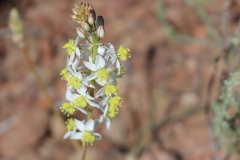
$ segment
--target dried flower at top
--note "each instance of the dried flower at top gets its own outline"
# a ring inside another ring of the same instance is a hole
[[[92,5],[88,4],[90,3],[85,3],[81,2],[80,3],[76,3],[74,8],[72,10],[74,14],[73,16],[72,14],[72,19],[77,22],[79,23],[83,21],[86,22],[88,21],[89,14],[94,12]]]

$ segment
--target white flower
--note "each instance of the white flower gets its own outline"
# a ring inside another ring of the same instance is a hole
[[[100,106],[100,108],[103,112],[102,116],[101,114],[98,120],[99,123],[104,122],[106,122],[107,129],[109,129],[111,124],[110,120],[107,115],[108,111],[108,105],[106,105],[105,109],[102,109]]]
[[[94,99],[94,98],[87,94],[87,92],[85,88],[83,87],[79,89],[77,89],[77,93],[79,94],[73,94],[71,90],[67,90],[66,95],[66,99],[69,101],[73,102],[77,109],[83,113],[87,114],[87,113],[84,109],[88,104],[93,107],[99,108],[99,105],[91,101],[95,100]]]
[[[77,129],[77,128],[73,119],[71,118],[67,120],[66,123],[68,131],[64,136],[63,139],[65,139],[69,137],[70,137],[76,133]],[[82,120],[82,123],[85,123],[85,120]]]
[[[95,79],[95,80],[99,85],[104,86],[110,79],[110,77],[109,72],[112,71],[112,68],[106,68],[105,64],[106,64],[104,59],[101,57],[103,56],[97,55],[95,64],[91,63],[93,62],[88,62],[84,61],[85,66],[92,71],[93,71],[93,74],[89,75],[91,76],[86,77],[86,79],[84,80],[89,81]]]
[[[82,122],[76,119],[74,119],[75,125],[76,123],[77,129],[81,132],[78,132],[74,133],[71,137],[71,139],[75,139],[75,140],[79,139],[81,140],[83,144],[90,144],[92,145],[95,140],[99,140],[101,139],[101,135],[98,133],[93,132],[95,128],[94,129],[95,123],[93,119],[88,120],[85,124]]]
[[[94,86],[89,82],[84,79],[83,78],[82,74],[79,72],[77,72],[73,70],[70,68],[68,68],[68,70],[71,75],[69,79],[68,80],[68,89],[72,89],[71,90],[75,89],[79,89],[83,87],[82,83],[83,84],[89,87],[94,88]]]

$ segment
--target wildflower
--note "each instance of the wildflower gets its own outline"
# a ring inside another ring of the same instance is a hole
[[[94,120],[91,119],[86,122],[85,124],[82,122],[76,119],[74,119],[75,125],[76,123],[77,129],[81,132],[78,132],[74,133],[71,137],[71,139],[80,139],[82,142],[84,146],[84,144],[88,145],[88,144],[92,145],[95,140],[99,140],[101,139],[101,135],[98,133],[93,132],[95,128],[95,124]]]
[[[109,72],[113,69],[109,68],[105,68],[105,60],[99,55],[97,55],[96,61],[94,65],[93,63],[84,61],[85,66],[92,71],[93,71],[93,74],[92,74],[86,78],[88,82],[89,81],[95,79],[95,80],[99,85],[103,86],[107,83],[110,78]]]
[[[82,112],[82,113],[87,114],[87,112],[83,109],[88,105],[92,106],[98,108],[99,108],[99,105],[93,102],[91,102],[95,99],[86,93],[86,89],[83,87],[77,90],[77,95],[76,93],[72,93],[71,90],[67,90],[66,94],[66,98],[67,100],[72,102],[74,104],[75,108]]]
[[[60,75],[62,75],[62,79],[67,80],[68,80],[68,79],[70,75],[68,71],[67,72],[67,68],[65,68],[61,71]]]
[[[102,116],[101,114],[98,120],[99,123],[104,122],[106,122],[107,129],[109,129],[111,124],[110,119],[109,120],[107,113],[108,115],[108,104],[105,108],[105,109],[100,108],[103,112]]]
[[[73,119],[71,118],[67,120],[66,123],[67,128],[68,132],[65,134],[63,138],[65,139],[73,135],[73,133],[74,135],[77,129],[76,125],[75,124]]]
[[[66,102],[62,104],[61,108],[60,108],[62,112],[67,113],[67,116],[69,116],[69,115],[74,113],[76,111],[76,107],[73,102]]]
[[[116,85],[112,84],[106,84],[105,87],[101,88],[95,95],[95,98],[97,98],[101,96],[105,95],[109,97],[114,94],[115,95],[116,95],[118,91],[118,87]]]
[[[68,43],[67,43],[62,47],[66,49],[68,55],[70,55],[75,51],[76,47],[75,48],[74,42],[71,38]]]
[[[109,108],[117,108],[120,104],[121,106],[122,98],[119,96],[113,96],[115,97],[110,97],[108,101],[109,105]]]
[[[76,4],[72,10],[73,12],[72,19],[81,25],[76,28],[77,37],[75,41],[70,39],[71,40],[62,47],[66,49],[67,55],[66,68],[63,69],[60,74],[63,79],[67,81],[66,100],[68,101],[63,103],[60,109],[68,116],[74,114],[77,110],[87,115],[88,122],[84,120],[80,121],[76,119],[68,119],[66,122],[68,132],[64,135],[64,139],[69,137],[72,139],[80,139],[83,144],[92,145],[95,140],[101,139],[101,135],[94,132],[99,123],[104,122],[109,130],[111,124],[110,119],[114,117],[118,114],[118,107],[121,106],[122,98],[118,95],[117,78],[121,78],[124,73],[124,69],[121,65],[120,61],[126,61],[130,56],[129,49],[122,46],[116,52],[113,45],[109,43],[105,46],[101,41],[106,34],[104,27],[104,20],[101,15],[96,18],[96,14],[92,6],[88,3],[81,2]],[[94,107],[101,110],[103,114],[99,116],[96,122],[92,119],[92,108]],[[103,87],[94,95],[95,82]],[[94,98],[102,99],[97,103]],[[85,61],[81,59],[89,59]],[[88,107],[88,113],[86,110]]]
[[[117,52],[117,54],[118,58],[122,61],[126,61],[128,58],[129,56],[130,58],[130,54],[128,54],[130,50],[129,48],[124,48],[121,44]]]

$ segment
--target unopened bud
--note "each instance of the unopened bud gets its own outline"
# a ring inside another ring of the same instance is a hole
[[[90,27],[89,24],[83,21],[81,23],[82,28],[86,31],[90,31]]]
[[[104,26],[104,20],[102,16],[98,16],[97,19],[97,28],[99,28],[99,26]]]
[[[82,28],[76,27],[76,30],[80,38],[84,39],[85,37],[86,39],[86,34],[84,30]]]
[[[24,33],[23,28],[23,22],[17,9],[16,8],[12,8],[10,12],[9,19],[9,27],[11,30],[13,34],[13,38],[12,36],[14,42],[19,45],[19,46],[23,44]]]
[[[78,22],[76,23],[81,24],[82,19],[81,21],[76,15],[71,15],[72,20]]]
[[[95,24],[94,23],[94,17],[92,13],[91,12],[88,16],[88,23],[91,25]]]
[[[103,26],[99,26],[97,30],[97,33],[99,38],[103,38],[105,35],[105,31]]]

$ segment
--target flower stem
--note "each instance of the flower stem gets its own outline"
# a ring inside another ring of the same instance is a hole
[[[95,33],[95,30],[92,34],[92,45],[93,43],[92,52],[93,52],[92,55],[92,63],[95,63],[96,59],[98,46],[97,44],[98,40],[97,42],[97,37]],[[87,118],[88,120],[92,118],[92,106],[89,106],[88,109],[88,116]],[[92,96],[93,98],[94,94],[94,88],[91,88],[89,92],[90,96]],[[95,84],[95,80],[92,80],[91,83],[94,87]]]

